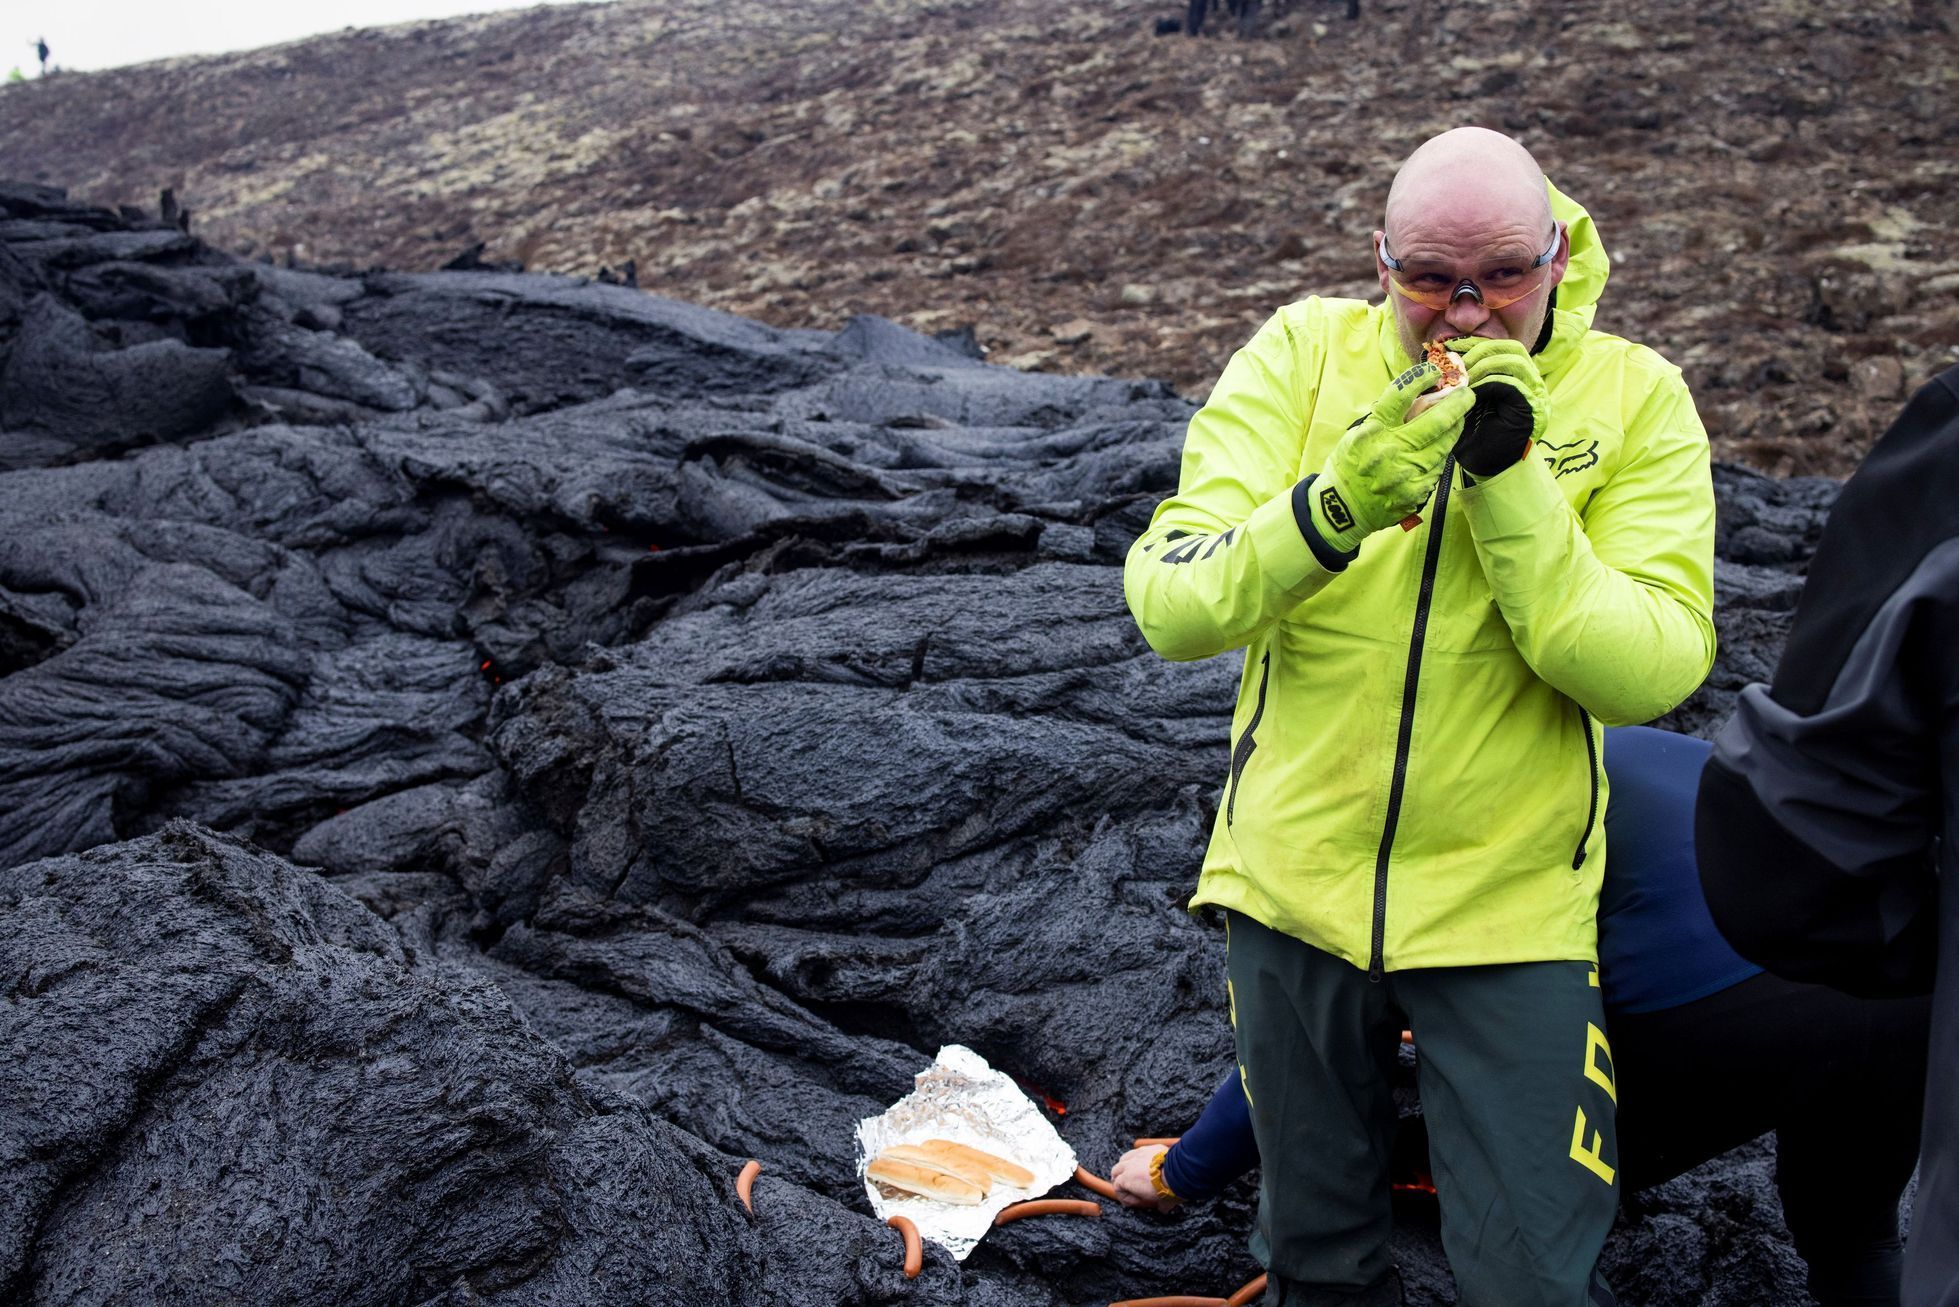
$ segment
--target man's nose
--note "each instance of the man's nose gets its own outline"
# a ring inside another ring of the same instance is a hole
[[[1465,291],[1454,298],[1444,316],[1446,321],[1461,334],[1473,334],[1474,330],[1490,319],[1490,311],[1481,303],[1480,298]]]

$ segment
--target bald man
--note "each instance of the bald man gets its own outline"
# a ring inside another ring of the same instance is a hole
[[[1162,503],[1125,562],[1128,603],[1151,647],[1175,660],[1245,649],[1227,776],[1193,904],[1222,909],[1228,937],[1228,992],[1242,1079],[1264,1168],[1253,1252],[1271,1273],[1268,1303],[1377,1305],[1401,1301],[1388,1250],[1392,1063],[1403,1026],[1414,1030],[1446,1250],[1466,1307],[1611,1302],[1594,1266],[1617,1204],[1616,1085],[1597,987],[1595,918],[1604,858],[1601,728],[1657,718],[1696,689],[1712,662],[1713,501],[1706,436],[1677,369],[1646,348],[1590,328],[1608,264],[1588,214],[1552,189],[1522,146],[1494,132],[1465,127],[1427,141],[1402,165],[1371,247],[1383,302],[1311,298],[1281,308],[1232,359],[1186,435],[1178,494]]]

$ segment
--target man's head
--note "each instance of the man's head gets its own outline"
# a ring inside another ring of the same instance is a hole
[[[1409,357],[1419,359],[1424,341],[1461,336],[1508,338],[1532,346],[1542,329],[1552,288],[1563,278],[1570,255],[1564,232],[1551,216],[1545,178],[1530,154],[1510,137],[1482,128],[1464,127],[1433,137],[1415,150],[1398,171],[1389,194],[1383,230],[1373,233],[1377,271]]]

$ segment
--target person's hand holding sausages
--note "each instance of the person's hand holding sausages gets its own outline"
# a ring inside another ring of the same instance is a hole
[[[1160,1144],[1131,1149],[1118,1160],[1111,1175],[1118,1201],[1129,1207],[1152,1207],[1161,1212],[1168,1212],[1181,1201],[1161,1179],[1161,1159],[1169,1150]]]

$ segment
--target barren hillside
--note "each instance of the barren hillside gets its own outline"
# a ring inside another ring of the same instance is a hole
[[[0,88],[0,174],[66,186],[77,200],[154,205],[166,185],[192,210],[194,231],[221,247],[305,263],[433,269],[480,241],[484,259],[588,275],[634,262],[640,287],[789,326],[833,328],[868,310],[931,332],[971,325],[993,359],[1040,370],[1163,377],[1200,398],[1229,353],[1275,305],[1307,293],[1369,294],[1367,241],[1395,161],[1432,130],[1473,121],[1516,133],[1596,216],[1616,265],[1598,325],[1650,342],[1687,369],[1719,452],[1776,472],[1846,472],[1912,386],[1959,352],[1958,47],[1943,4],[1663,2],[1634,6],[1370,0],[1352,23],[1338,4],[1271,4],[1263,35],[1154,36],[1153,23],[1182,13],[1175,0],[729,0],[681,5],[625,0],[331,36],[242,55],[181,60]]]

